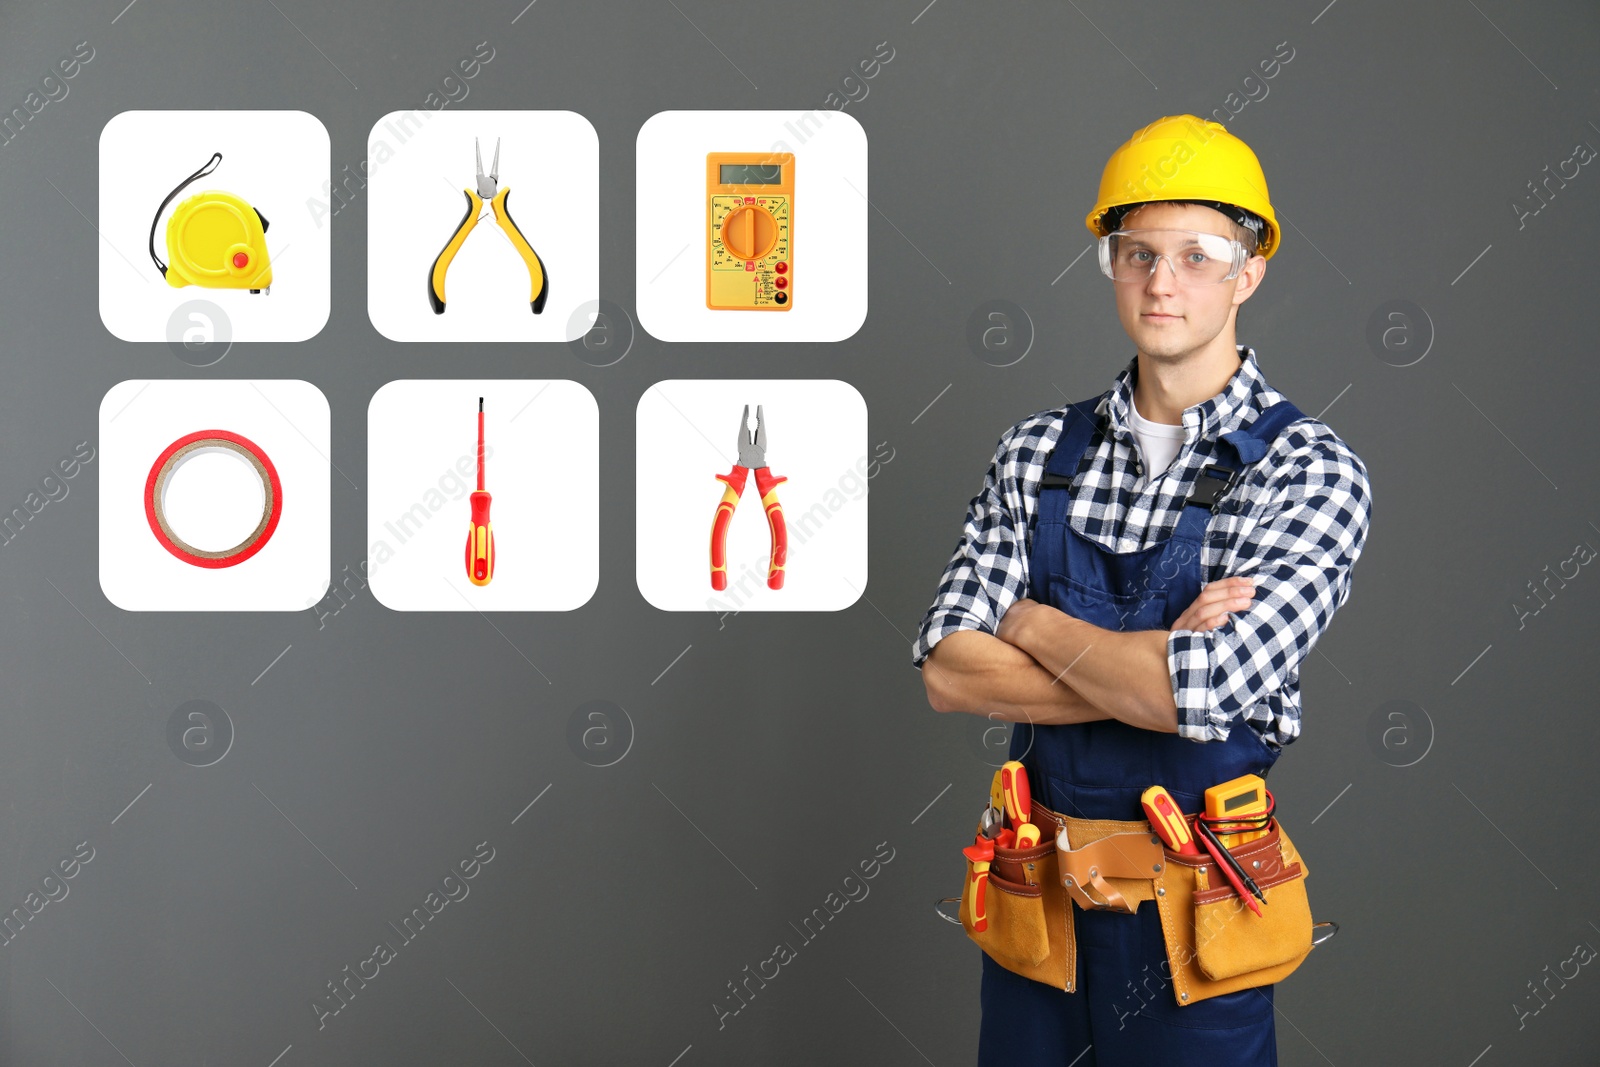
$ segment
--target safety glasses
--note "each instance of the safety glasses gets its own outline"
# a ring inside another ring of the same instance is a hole
[[[1116,231],[1099,239],[1099,260],[1102,273],[1117,283],[1143,283],[1151,277],[1159,262],[1165,259],[1179,283],[1185,285],[1211,285],[1235,278],[1250,256],[1239,241],[1211,233],[1180,229],[1134,229]]]

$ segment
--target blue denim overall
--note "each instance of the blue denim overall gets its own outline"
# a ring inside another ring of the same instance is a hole
[[[1078,952],[1072,993],[1012,973],[983,955],[979,1067],[1142,1067],[1190,1062],[1238,1066],[1277,1065],[1272,985],[1246,989],[1179,1006],[1167,974],[1167,954],[1156,904],[1144,900],[1133,914],[1071,906]],[[1121,631],[1166,630],[1202,591],[1201,548],[1215,503],[1300,412],[1286,400],[1266,409],[1249,428],[1222,435],[1216,456],[1197,481],[1172,536],[1164,542],[1126,554],[1109,551],[1072,530],[1067,517],[1071,488],[1105,429],[1094,398],[1069,407],[1066,425],[1043,478],[1029,565],[1031,598],[1102,628]],[[1248,723],[1236,720],[1226,741],[1201,743],[1109,719],[1084,723],[1014,728],[1010,756],[1025,764],[1034,797],[1056,812],[1086,819],[1143,820],[1140,794],[1153,783],[1165,786],[1185,814],[1202,809],[1205,788],[1250,772],[1265,776],[1277,757]]]

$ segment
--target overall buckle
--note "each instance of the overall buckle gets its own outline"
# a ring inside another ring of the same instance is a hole
[[[1204,507],[1214,513],[1221,500],[1235,485],[1241,472],[1209,463],[1202,470],[1188,499],[1186,504]]]

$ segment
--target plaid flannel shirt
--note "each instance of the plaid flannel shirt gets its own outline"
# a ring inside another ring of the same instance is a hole
[[[1363,549],[1369,526],[1371,493],[1365,465],[1327,425],[1309,416],[1287,427],[1263,459],[1244,474],[1213,515],[1200,559],[1203,584],[1234,576],[1254,576],[1258,583],[1252,606],[1210,631],[1172,630],[1167,637],[1167,660],[1181,737],[1198,742],[1225,740],[1235,719],[1242,717],[1276,751],[1300,734],[1299,666],[1350,592],[1352,566]],[[1242,364],[1220,394],[1183,412],[1186,440],[1168,470],[1147,482],[1129,416],[1137,373],[1137,356],[1119,375],[1097,410],[1109,413],[1110,431],[1100,442],[1067,512],[1073,530],[1114,552],[1131,552],[1169,539],[1199,472],[1216,455],[1219,435],[1240,428],[1283,397],[1265,383],[1252,348],[1238,344]],[[1004,434],[979,494],[971,502],[961,537],[913,645],[913,661],[920,668],[938,640],[955,631],[973,629],[994,633],[1008,605],[1029,594],[1029,557],[1041,478],[1067,417],[1065,407],[1034,414]]]

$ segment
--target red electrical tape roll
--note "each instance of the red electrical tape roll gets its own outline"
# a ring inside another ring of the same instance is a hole
[[[194,566],[213,569],[234,566],[251,558],[265,546],[278,525],[282,510],[282,487],[276,469],[264,450],[243,436],[225,430],[203,430],[178,438],[159,455],[150,469],[144,492],[145,512],[152,532],[164,548],[179,559]],[[220,551],[203,550],[187,544],[171,529],[164,512],[164,494],[171,476],[186,459],[195,454],[218,449],[237,453],[248,461],[261,479],[266,501],[260,522],[246,539],[231,548]]]

